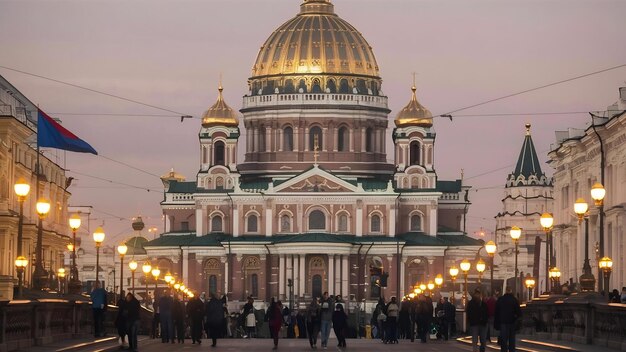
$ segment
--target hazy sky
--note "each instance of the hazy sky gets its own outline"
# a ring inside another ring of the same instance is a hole
[[[216,98],[216,88],[221,71],[227,103],[238,110],[257,51],[273,30],[298,12],[300,0],[112,1],[0,1],[0,64],[122,96],[198,117]],[[412,71],[417,72],[418,98],[435,115],[529,88],[626,63],[626,1],[502,1],[334,0],[336,12],[363,33],[375,52],[391,107],[390,128],[396,112],[409,101]],[[61,118],[66,127],[93,145],[101,154],[160,176],[172,167],[192,180],[199,168],[198,119],[181,122],[178,117],[99,116],[62,114],[172,114],[17,73],[0,68],[0,73],[50,115]],[[473,205],[468,216],[468,232],[473,233],[482,227],[492,232],[495,214],[501,210],[502,187],[520,152],[526,121],[533,124],[533,138],[542,163],[557,130],[584,126],[590,118],[584,112],[567,115],[462,117],[436,120],[436,169],[440,179],[456,179],[465,168],[466,183],[477,189],[470,194]],[[93,205],[97,225],[103,221],[108,238],[119,242],[132,234],[129,219],[141,213],[147,225],[162,228],[159,192],[149,192],[93,179],[75,172],[158,190],[163,188],[159,179],[95,156],[67,152],[68,175],[77,179],[70,189],[72,205]],[[460,112],[458,115],[551,112],[580,112],[603,110],[617,99],[617,87],[626,85],[626,67],[617,70]],[[552,175],[552,170],[544,164],[544,171]]]

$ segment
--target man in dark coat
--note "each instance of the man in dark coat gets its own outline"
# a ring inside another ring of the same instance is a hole
[[[223,305],[222,301],[217,298],[215,294],[211,294],[211,299],[207,302],[206,307],[206,326],[208,329],[210,338],[212,339],[212,347],[216,347],[217,339],[220,335],[222,331],[222,325],[224,321],[224,316]]]
[[[195,296],[189,300],[186,308],[188,317],[189,317],[191,326],[191,332],[192,344],[196,343],[201,344],[201,340],[202,332],[203,322],[205,315],[205,308],[204,304],[199,297]]]
[[[126,302],[126,298],[122,292],[119,300],[117,303],[118,309],[117,316],[115,322],[116,327],[118,332],[120,343],[120,348],[124,348],[125,338],[127,334],[126,325],[127,318],[126,316],[127,312],[125,309]]]
[[[473,352],[477,352],[478,348],[477,344],[480,339],[480,352],[485,352],[486,346],[486,338],[488,318],[488,313],[487,304],[483,302],[480,289],[476,289],[473,294],[471,299],[467,306],[467,318],[472,338],[472,344]]]
[[[448,297],[444,297],[444,303],[443,305],[444,313],[443,335],[446,342],[449,338],[453,337],[454,327],[456,324],[456,307],[450,302]]]
[[[174,336],[174,331],[172,315],[173,301],[172,297],[169,294],[169,290],[165,289],[158,303],[160,315],[161,331],[161,337],[162,343],[168,343],[171,339],[171,343],[175,343]]]
[[[185,307],[184,302],[176,295],[173,300],[172,313],[172,317],[174,328],[176,335],[178,343],[184,343],[185,335],[185,325],[186,320]],[[172,342],[175,340],[172,334]]]
[[[138,348],[137,336],[138,334],[140,322],[140,304],[133,294],[129,293],[126,296],[126,302],[124,306],[124,315],[126,319],[126,329],[128,336],[129,351],[133,352],[137,352]]]
[[[506,293],[497,300],[494,319],[494,328],[500,331],[501,352],[515,352],[515,339],[516,321],[521,318],[521,311],[519,303],[512,293],[512,289],[507,286]]]

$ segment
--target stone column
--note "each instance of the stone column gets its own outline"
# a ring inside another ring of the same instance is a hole
[[[198,206],[200,207],[196,209],[196,236],[203,236],[208,229],[205,225],[207,222],[207,211],[205,207],[203,206]]]
[[[284,297],[285,291],[285,261],[285,255],[280,253],[279,258],[279,297]]]
[[[239,235],[239,227],[240,223],[239,212],[238,206],[235,205],[233,209],[233,218],[231,219],[233,226],[233,237],[238,237]]]
[[[328,290],[329,294],[334,294],[335,291],[334,286],[334,255],[329,253],[328,258],[328,275],[327,279],[328,287],[327,292]]]
[[[363,234],[363,208],[362,210],[363,205],[361,200],[357,201],[356,217],[355,232],[357,237],[361,237]]]
[[[437,235],[437,210],[436,206],[432,205],[431,206],[429,217],[429,223],[430,221],[429,229],[429,233],[432,237]]]
[[[340,294],[344,295],[342,291],[341,282],[342,273],[341,272],[341,255],[335,255],[334,258],[335,265],[334,268],[334,276],[335,280],[334,281],[334,285],[335,291],[340,293]]]
[[[228,257],[223,257],[224,268],[223,285],[224,289],[224,293],[227,294],[229,293],[229,280],[230,276],[229,269],[229,264],[227,258]]]
[[[265,139],[266,142],[265,146],[266,152],[270,152],[272,149],[272,129],[271,127],[267,127],[265,131],[266,134]]]
[[[300,264],[299,265],[299,272],[300,272],[299,276],[300,282],[299,281],[300,291],[301,295],[303,296],[306,291],[306,285],[305,266],[306,255],[304,254],[300,254],[299,257]]]
[[[300,133],[300,129],[299,126],[294,126],[293,129],[293,151],[299,151],[299,142],[300,138],[299,137]]]
[[[273,211],[271,203],[266,205],[265,214],[265,233],[266,237],[272,236],[273,229],[272,227],[274,219],[273,218]]]
[[[329,136],[328,135],[328,129],[327,127],[323,127],[322,130],[322,144],[321,148],[323,152],[326,152],[327,150]]]
[[[354,131],[353,129],[349,129],[349,150],[350,152],[354,152]]]
[[[388,221],[388,231],[389,237],[395,237],[396,235],[396,212],[395,205],[392,205],[389,210]]]
[[[349,283],[350,275],[348,269],[348,255],[343,255],[341,259],[342,262],[341,265],[342,274],[341,278],[342,286],[341,288],[342,296],[347,297],[349,297]]]
[[[292,255],[291,258],[291,277],[293,282],[294,288],[294,294],[299,295],[301,295],[301,292],[299,288],[299,280],[300,282],[299,273],[299,265],[298,256],[296,255]]]
[[[308,127],[304,129],[304,152],[309,151],[309,131]]]

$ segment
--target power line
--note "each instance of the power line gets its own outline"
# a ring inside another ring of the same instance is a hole
[[[164,189],[159,189],[147,188],[129,184],[108,179],[96,176],[86,174],[72,170],[68,170],[68,172],[87,177],[107,182],[115,184],[123,185],[128,187],[147,191],[148,192],[153,192],[162,193]]]
[[[121,161],[119,161],[103,155],[97,155],[100,157],[110,161],[127,167],[146,174],[160,179],[161,176],[157,175],[142,169],[136,167]]]
[[[73,87],[84,90],[103,95],[144,106],[176,114],[180,116],[190,116],[189,114],[181,113],[176,111],[146,103],[136,100],[94,89],[63,81],[56,79],[32,73],[1,65],[0,64],[0,68],[3,68],[12,71],[31,76],[51,81],[57,83]]]

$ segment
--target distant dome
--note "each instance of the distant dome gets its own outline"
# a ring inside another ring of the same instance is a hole
[[[427,109],[419,103],[416,97],[416,87],[414,86],[410,89],[412,89],[412,96],[410,101],[397,115],[395,121],[396,126],[399,127],[413,126],[430,127],[433,125],[433,120],[432,113]]]
[[[206,128],[206,127],[217,126],[230,126],[234,127],[238,126],[238,118],[236,113],[231,107],[227,105],[223,98],[222,91],[223,93],[223,87],[220,85],[218,88],[218,98],[215,104],[208,109],[203,115],[202,120],[202,126]]]
[[[131,238],[125,242],[126,245],[128,249],[126,255],[139,255],[146,254],[146,250],[144,249],[143,245],[149,241],[145,238],[141,236],[137,236]]]

